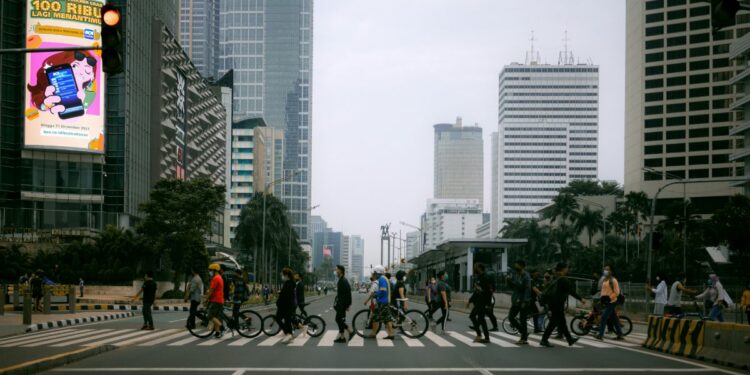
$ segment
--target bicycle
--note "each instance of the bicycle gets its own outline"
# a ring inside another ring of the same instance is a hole
[[[325,320],[316,315],[300,314],[295,313],[292,317],[292,331],[300,329],[302,325],[307,327],[306,333],[312,337],[318,337],[325,331],[326,327]],[[264,316],[263,321],[262,329],[264,333],[269,336],[274,336],[279,333],[281,327],[275,314]],[[301,304],[302,308],[310,304]]]
[[[226,315],[225,311],[232,312],[231,308],[223,307],[218,318],[222,323],[222,328],[229,328],[233,336],[236,330],[242,337],[253,338],[259,335],[262,331],[262,318],[257,312],[250,310],[246,310],[240,311],[236,320]],[[211,336],[215,332],[208,329],[209,323],[207,312],[204,307],[195,312],[195,322],[194,326],[187,325],[188,331],[194,336],[201,338],[206,338]]]
[[[601,311],[595,309],[588,312],[584,310],[579,311],[571,321],[570,326],[571,330],[578,336],[583,336],[587,335],[592,331],[597,332],[601,323]],[[626,336],[632,332],[633,325],[630,318],[621,314],[615,310],[613,317],[618,318],[623,336]]]
[[[545,330],[551,323],[551,311],[545,308],[543,312],[537,313],[528,314],[526,321],[527,327],[527,331],[530,327],[531,331],[533,331],[535,327],[533,319],[534,319],[541,315],[546,315],[544,326]],[[504,331],[508,334],[513,335],[518,335],[519,333],[517,328],[512,325],[507,315],[502,322],[502,327]],[[556,327],[553,333],[557,331]]]
[[[423,312],[413,309],[404,311],[403,309],[389,304],[388,307],[395,313],[396,317],[394,324],[394,328],[398,328],[403,335],[412,338],[419,338],[423,336],[429,328],[429,321],[427,317]],[[379,325],[377,331],[372,329],[373,325],[374,311],[372,308],[367,308],[357,312],[352,319],[352,325],[355,333],[363,338],[375,336],[383,325]],[[396,299],[400,302],[405,302],[409,299]]]

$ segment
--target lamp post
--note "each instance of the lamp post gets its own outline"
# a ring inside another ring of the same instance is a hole
[[[276,184],[283,182],[298,175],[301,171],[296,169],[293,173],[287,176],[280,178],[269,183],[264,186],[263,197],[262,229],[262,244],[261,255],[264,260],[265,265],[267,258],[266,260],[267,255],[265,251],[265,243],[266,221],[266,202],[269,188]],[[266,283],[270,277],[268,273],[270,270],[270,264],[269,267],[264,267],[266,268],[264,280]],[[255,263],[257,267],[257,257]]]
[[[602,212],[603,237],[602,242],[602,269],[606,264],[606,233],[607,235],[606,226],[606,222],[605,209],[604,205],[591,201],[578,197],[577,199],[585,202],[589,204],[592,204],[601,208]]]
[[[405,226],[410,227],[419,231],[418,254],[422,252],[423,240],[423,229],[422,227],[418,227],[414,225],[401,221],[400,224]]]
[[[683,221],[682,225],[683,253],[683,273],[686,273],[686,251],[687,239],[686,235],[687,233],[686,229],[687,225],[687,205],[686,186],[684,178],[668,172],[666,171],[659,171],[649,167],[645,167],[643,170],[650,173],[660,174],[664,176],[670,177],[677,180],[678,183],[682,183],[683,193]]]

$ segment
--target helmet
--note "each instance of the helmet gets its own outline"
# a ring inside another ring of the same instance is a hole
[[[373,268],[373,273],[380,274],[384,274],[385,272],[385,270],[383,266],[382,265],[378,265]]]
[[[213,263],[209,265],[208,269],[211,270],[216,271],[220,271],[221,268],[219,264],[217,263]]]

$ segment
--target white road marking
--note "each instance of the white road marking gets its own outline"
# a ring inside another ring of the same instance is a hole
[[[44,339],[33,343],[22,345],[22,347],[33,347],[44,346],[69,340],[79,338],[85,336],[94,336],[98,333],[107,331],[105,332],[113,331],[110,329],[103,330],[88,330],[85,332],[75,334],[68,336],[58,337],[50,339]],[[88,340],[91,340],[91,337],[84,337]]]
[[[139,346],[153,346],[159,344],[177,339],[182,338],[182,337],[191,334],[187,331],[182,331],[159,339],[146,342],[139,344]]]
[[[125,367],[111,368],[78,368],[62,367],[49,370],[55,372],[140,372],[231,372],[235,374],[239,372],[258,372],[265,373],[269,372],[288,373],[377,373],[381,372],[392,373],[426,373],[463,372],[474,373],[479,371],[510,373],[528,372],[543,373],[578,373],[582,372],[603,373],[615,372],[630,373],[648,372],[653,373],[681,373],[706,372],[705,368],[578,368],[479,368],[475,367],[461,368],[425,368],[421,367],[411,368],[302,368],[280,367],[250,368],[201,368],[179,367],[135,367],[129,368]],[[730,374],[740,374],[712,368],[711,370],[720,371]]]
[[[143,335],[151,331],[140,330],[135,332],[134,332],[117,337],[111,338],[106,339],[94,342],[88,343],[82,346],[97,346],[110,343],[115,342],[122,339]]]
[[[0,347],[8,347],[21,345],[46,339],[54,337],[60,337],[74,333],[90,331],[91,330],[75,330],[73,331],[60,331],[43,336],[39,336],[27,337],[17,339],[9,341],[1,345]]]
[[[165,329],[167,330],[155,331],[147,331],[152,333],[146,335],[140,336],[124,341],[115,343],[114,346],[126,346],[134,343],[143,341],[167,335],[170,335],[178,331],[178,329]]]
[[[71,328],[59,330],[49,331],[41,331],[31,334],[24,334],[7,338],[0,341],[0,345],[35,338],[47,337],[57,335],[65,332],[69,332],[75,330]]]
[[[260,343],[259,342],[258,346],[272,346],[277,343],[281,341],[285,336],[280,331],[280,333],[274,336],[272,336],[264,340]]]
[[[180,318],[182,319],[173,320],[169,321],[169,323],[173,323],[181,321],[186,321],[186,318]]]
[[[51,347],[64,347],[102,338],[117,335],[128,332],[132,331],[132,329],[124,329],[122,330],[117,330],[93,336],[89,336],[82,338],[70,341],[66,341],[58,343]]]
[[[288,346],[297,347],[303,346],[308,340],[309,340],[310,336],[306,334],[300,334],[299,336],[295,338],[292,342],[288,344]]]
[[[513,342],[517,342],[520,338],[520,336],[516,336],[512,335],[502,332],[491,332],[491,336],[492,335],[498,336],[504,338]],[[540,347],[539,343],[537,341],[531,340],[527,340],[528,342],[528,346],[535,347]]]
[[[245,338],[243,337],[228,344],[228,346],[243,346],[256,338]]]
[[[199,343],[198,346],[213,346],[219,343],[233,338],[231,334],[225,333],[221,338],[209,337],[202,341],[204,342]]]
[[[424,347],[423,343],[417,339],[412,338],[401,335],[400,338],[405,342],[407,346],[412,347]]]
[[[478,343],[474,342],[472,338],[465,336],[457,332],[453,331],[448,331],[447,333],[453,338],[471,347],[486,347],[486,345],[482,343]]]
[[[509,342],[500,339],[496,337],[490,336],[490,342],[495,345],[506,348],[518,348],[519,346]],[[475,334],[475,332],[471,331],[467,331],[467,334]]]
[[[581,337],[578,342],[578,343],[589,346],[597,348],[611,348],[615,347],[613,345],[598,341],[598,340],[594,339],[590,339]]]
[[[338,335],[338,331],[332,330],[327,330],[323,335],[320,341],[317,346],[322,347],[330,347],[334,345],[334,341],[337,335]]]
[[[200,338],[194,336],[190,336],[185,339],[172,343],[168,344],[168,346],[182,346],[184,345],[200,339]]]
[[[364,339],[360,336],[355,334],[348,343],[347,345],[350,347],[363,347],[364,345]]]
[[[449,341],[430,331],[426,331],[424,338],[425,337],[440,347],[455,347],[455,345],[450,342]]]
[[[385,339],[386,336],[387,338],[387,333],[382,330],[377,334],[376,342],[379,348],[380,347],[394,347],[394,341]]]

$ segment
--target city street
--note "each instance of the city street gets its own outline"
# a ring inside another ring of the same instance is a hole
[[[289,346],[279,343],[281,336],[269,337],[262,335],[252,339],[228,335],[221,339],[197,339],[184,330],[185,313],[155,313],[156,331],[140,331],[140,317],[0,339],[0,356],[3,367],[32,355],[51,355],[84,347],[108,344],[115,345],[118,349],[48,371],[49,374],[70,373],[121,373],[125,374],[200,373],[234,374],[319,373],[359,374],[369,372],[410,373],[478,373],[483,374],[514,373],[549,374],[565,372],[617,373],[666,373],[731,374],[735,372],[694,361],[642,350],[637,343],[642,334],[637,333],[626,342],[609,341],[600,342],[588,337],[571,347],[553,339],[554,348],[538,348],[539,336],[532,336],[528,347],[514,345],[516,338],[501,332],[493,332],[491,345],[473,343],[467,314],[454,312],[443,336],[430,331],[420,339],[406,339],[398,334],[394,342],[382,339],[366,340],[356,337],[347,344],[334,344],[336,333],[332,305],[334,297],[330,295],[308,306],[308,313],[321,315],[327,322],[327,330],[320,338],[299,337]],[[356,293],[352,310],[359,310],[365,297]],[[273,307],[257,309],[262,315],[270,314]],[[414,304],[420,310],[424,305]]]

